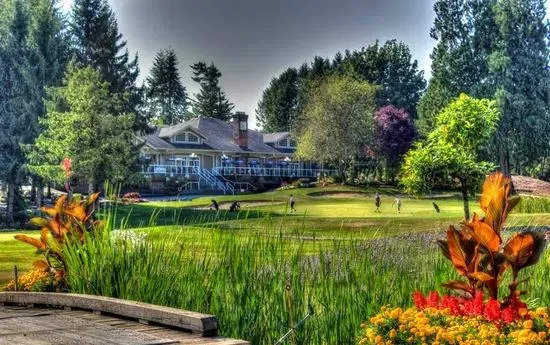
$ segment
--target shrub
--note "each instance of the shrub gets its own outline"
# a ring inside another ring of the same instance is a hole
[[[129,193],[125,193],[122,197],[122,200],[124,204],[132,204],[137,203],[141,201],[141,195],[137,192],[127,192]]]

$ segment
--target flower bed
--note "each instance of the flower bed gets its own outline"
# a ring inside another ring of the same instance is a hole
[[[380,313],[372,317],[368,323],[363,324],[364,334],[359,344],[457,344],[472,345],[511,344],[550,344],[550,338],[549,334],[550,322],[549,312],[545,307],[530,311],[526,309],[521,311],[522,315],[519,319],[509,323],[501,324],[490,321],[484,315],[456,315],[450,307],[444,308],[428,307],[424,309],[413,308],[405,309],[389,308],[382,308]],[[486,312],[491,313],[491,307],[487,307]]]
[[[461,344],[466,345],[517,344],[550,344],[549,330],[550,326],[549,310],[545,307],[530,311],[520,297],[528,292],[518,288],[527,278],[520,279],[520,271],[538,262],[546,244],[543,236],[539,233],[527,231],[515,234],[504,243],[501,233],[508,215],[519,202],[519,196],[510,196],[511,180],[498,172],[488,177],[484,185],[480,201],[481,207],[485,214],[483,218],[474,213],[472,219],[464,220],[460,229],[450,226],[446,233],[447,239],[437,241],[443,255],[451,262],[462,280],[454,280],[442,285],[456,294],[441,296],[435,291],[426,296],[419,292],[412,294],[415,307],[407,309],[385,307],[361,327],[365,330],[359,344]],[[509,293],[499,300],[499,286],[502,282],[505,274],[511,271],[511,281],[508,285]]]

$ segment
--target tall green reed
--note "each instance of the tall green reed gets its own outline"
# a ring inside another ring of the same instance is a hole
[[[242,236],[238,230],[219,229],[214,223],[199,227],[183,227],[178,230],[165,230],[164,236],[115,236],[114,233],[133,233],[126,230],[113,230],[113,222],[106,222],[107,226],[102,230],[91,235],[84,245],[72,244],[65,250],[69,270],[68,282],[73,292],[93,294],[135,300],[213,314],[218,317],[221,335],[249,340],[254,344],[274,344],[290,327],[289,299],[295,321],[308,313],[308,304],[314,308],[315,313],[295,335],[295,344],[355,344],[360,330],[359,325],[383,305],[409,306],[411,293],[417,290],[425,292],[437,289],[455,274],[438,252],[433,242],[433,234],[406,237],[335,240],[318,240],[305,236],[301,240],[298,229],[289,236],[280,231],[283,222],[268,220],[264,229],[252,235]],[[535,292],[532,297],[542,305],[550,304],[543,269],[549,269],[547,265],[530,273],[529,290]],[[193,233],[192,242],[187,236]]]

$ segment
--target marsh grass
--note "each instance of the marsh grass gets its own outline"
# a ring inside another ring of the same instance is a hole
[[[411,292],[418,290],[426,292],[440,288],[442,282],[455,278],[454,271],[438,252],[434,244],[435,234],[422,234],[385,238],[374,235],[370,238],[323,240],[308,237],[296,229],[291,233],[280,231],[278,220],[264,222],[265,228],[253,234],[242,235],[239,230],[221,229],[214,224],[149,231],[135,241],[124,240],[124,236],[112,236],[109,226],[102,232],[93,234],[86,244],[67,247],[66,257],[69,268],[69,283],[73,292],[101,295],[140,301],[212,314],[218,317],[221,335],[245,339],[255,344],[272,344],[291,327],[289,304],[295,321],[304,316],[310,304],[316,312],[296,334],[295,344],[355,344],[360,330],[359,325],[383,305],[411,306]],[[550,305],[550,295],[547,288],[548,274],[548,255],[543,264],[527,273],[532,276],[528,283],[530,304]]]
[[[526,196],[522,196],[520,201],[515,212],[532,214],[535,213],[550,213],[550,198],[540,197]]]

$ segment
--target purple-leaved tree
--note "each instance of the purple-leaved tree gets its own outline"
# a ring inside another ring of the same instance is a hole
[[[392,180],[394,179],[402,157],[410,148],[416,136],[416,130],[409,115],[404,109],[396,108],[395,106],[389,105],[378,109],[375,116],[375,148],[377,155],[384,159],[386,171],[386,177]]]

